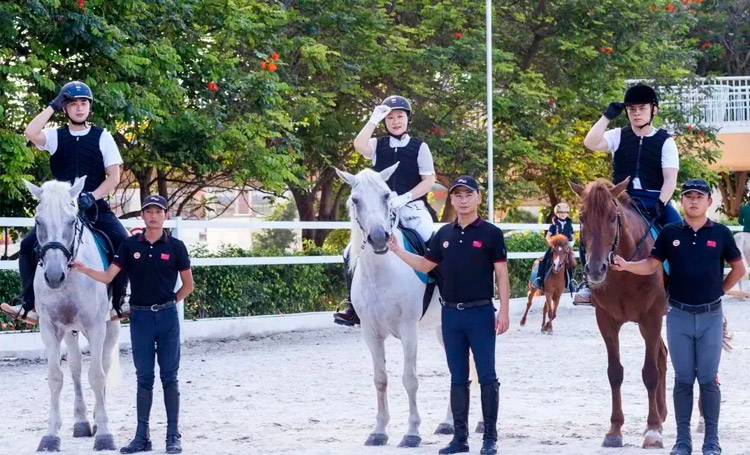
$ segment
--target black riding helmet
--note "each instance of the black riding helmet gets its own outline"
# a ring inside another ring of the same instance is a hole
[[[79,81],[72,81],[67,83],[61,88],[60,93],[65,99],[65,104],[75,99],[88,99],[90,106],[93,106],[93,94],[89,86],[83,82]],[[79,122],[75,121],[65,112],[66,117],[73,123],[79,125],[85,124],[86,122]],[[87,122],[92,117],[90,113]]]
[[[652,104],[658,107],[658,97],[654,89],[647,85],[639,83],[629,88],[625,93],[624,102],[625,105],[644,104]]]
[[[651,87],[641,83],[635,84],[637,85],[632,86],[625,92],[624,102],[625,106],[634,105],[648,104],[652,105],[651,116],[649,122],[645,125],[650,125],[653,121],[655,109],[659,105],[658,96],[655,90]]]
[[[401,96],[396,95],[390,96],[382,101],[381,105],[387,106],[393,110],[402,110],[406,112],[409,123],[411,122],[412,109],[409,101],[405,98]],[[395,137],[400,140],[403,136],[403,134],[396,136],[392,135],[386,126],[385,119],[383,119],[382,123],[388,133]]]
[[[63,86],[61,89],[60,94],[64,96],[68,101],[81,98],[89,100],[90,103],[93,103],[93,94],[91,90],[88,85],[80,81],[71,81]]]

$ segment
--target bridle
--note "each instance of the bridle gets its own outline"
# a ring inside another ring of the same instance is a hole
[[[389,222],[389,227],[386,233],[389,238],[393,233],[393,232],[398,225],[400,220],[399,211],[391,206],[391,204],[387,202]],[[360,221],[358,216],[358,212],[355,205],[353,212],[355,221],[361,232],[363,237],[362,243],[359,249],[363,249],[366,247],[368,234],[365,230]]]
[[[40,243],[39,259],[38,264],[44,268],[44,257],[47,251],[56,249],[61,251],[67,259],[66,264],[69,270],[72,262],[76,257],[82,242],[82,237],[84,230],[84,222],[80,215],[77,215],[74,227],[74,234],[71,244],[68,246],[56,241],[48,242],[42,245]]]

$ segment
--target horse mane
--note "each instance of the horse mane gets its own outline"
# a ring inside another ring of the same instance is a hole
[[[588,184],[583,197],[584,207],[593,214],[600,215],[606,209],[613,199],[611,193],[614,186],[608,179],[600,178]],[[622,191],[617,199],[624,207],[630,207],[630,197],[626,191]]]
[[[548,239],[548,245],[551,249],[557,246],[563,246],[568,244],[569,240],[567,236],[563,234],[555,234]]]
[[[61,215],[67,212],[75,212],[77,209],[76,203],[71,200],[70,192],[71,186],[69,182],[63,181],[52,180],[44,183],[41,187],[42,192],[39,201],[39,209],[44,211],[46,217],[53,219],[59,219]]]
[[[351,200],[351,193],[347,201],[347,206],[351,223],[350,236],[349,263],[349,269],[353,272],[360,254],[362,245],[364,240],[361,230],[356,220],[356,215],[354,206]],[[366,188],[381,187],[388,189],[387,185],[383,180],[379,173],[371,169],[367,168],[356,174],[356,183],[352,186],[352,190],[361,186]]]

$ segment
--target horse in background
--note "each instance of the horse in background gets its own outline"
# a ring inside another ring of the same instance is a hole
[[[566,271],[575,267],[576,262],[567,237],[561,233],[549,238],[548,245],[552,252],[550,260],[551,264],[549,272],[542,278],[545,300],[541,329],[542,333],[553,333],[552,322],[556,317],[560,299],[567,287]],[[528,299],[525,313],[521,320],[521,327],[527,323],[527,316],[532,305],[534,296],[538,293],[533,281],[529,280],[527,295]],[[538,267],[540,259],[536,259],[532,268]],[[546,320],[549,314],[549,321]]]

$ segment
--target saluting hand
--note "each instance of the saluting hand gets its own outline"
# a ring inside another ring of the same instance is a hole
[[[383,121],[388,114],[391,110],[391,108],[384,105],[380,105],[375,107],[373,111],[369,120],[369,124],[370,123],[377,126],[381,121]]]
[[[627,263],[627,261],[618,255],[614,255],[612,267],[613,270],[618,271],[626,271]]]
[[[509,326],[509,316],[503,312],[499,312],[496,318],[495,325],[496,334],[499,335],[504,333],[508,330]]]

